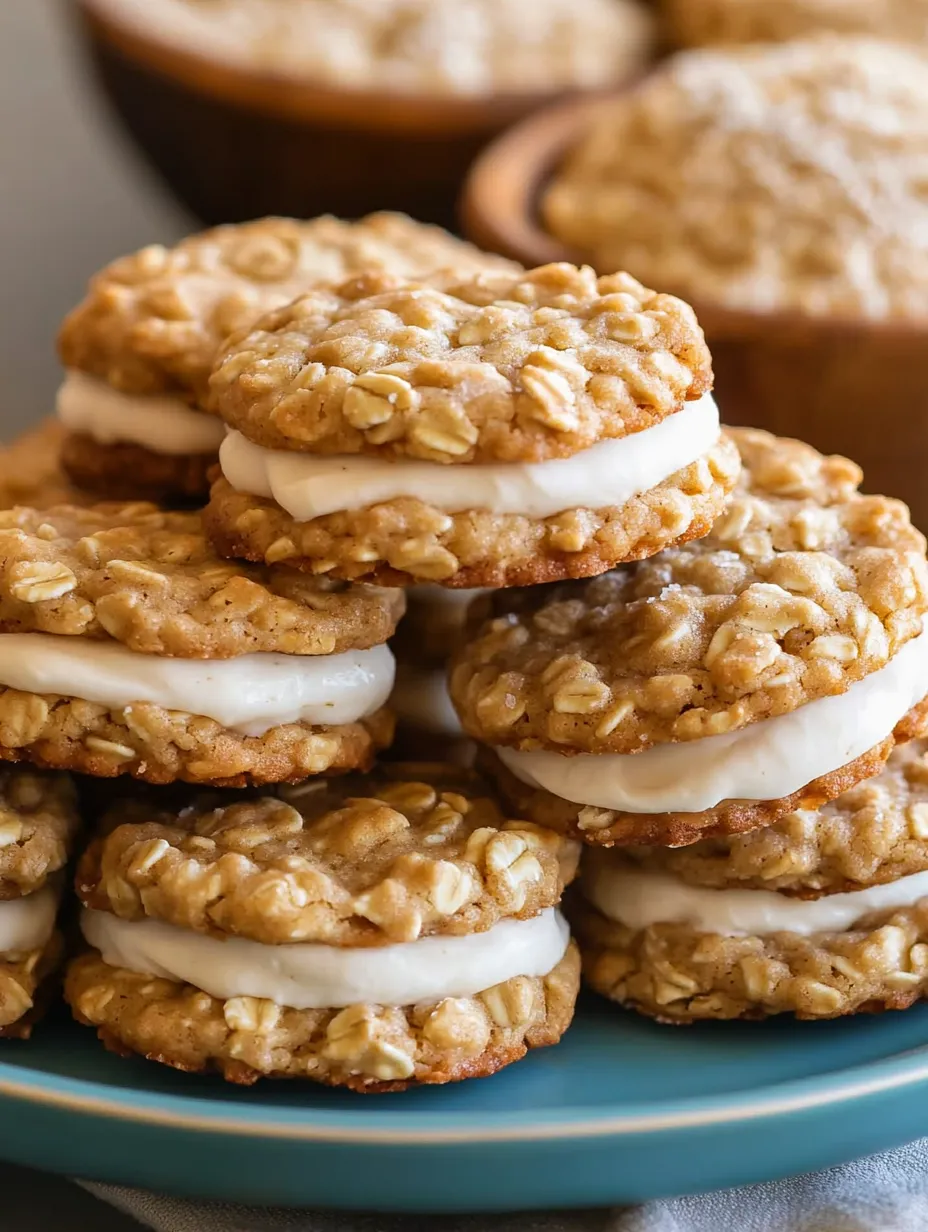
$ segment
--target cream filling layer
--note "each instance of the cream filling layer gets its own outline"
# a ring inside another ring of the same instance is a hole
[[[521,463],[446,465],[415,460],[393,461],[367,456],[324,456],[264,449],[231,430],[219,448],[222,472],[234,490],[273,500],[297,521],[307,521],[335,512],[356,510],[399,498],[414,498],[448,513],[472,510],[545,518],[570,509],[615,507],[652,488],[707,453],[720,438],[719,408],[708,394],[652,427],[620,439],[601,442],[569,458],[533,464]]]
[[[80,922],[84,936],[110,966],[191,984],[220,999],[249,995],[296,1009],[341,1008],[360,1003],[401,1006],[453,997],[469,997],[519,975],[544,976],[562,959],[569,941],[569,927],[553,907],[528,920],[504,920],[485,932],[459,936],[437,936],[381,947],[340,947],[308,943],[268,945],[237,937],[220,938],[186,930],[156,920],[124,921],[110,913],[84,909]]]
[[[845,693],[808,702],[788,714],[756,722],[736,731],[685,742],[657,745],[639,753],[565,756],[545,750],[523,751],[497,747],[497,755],[519,780],[577,804],[634,813],[700,812],[731,799],[770,800],[787,797],[815,779],[843,767],[883,740],[913,705],[928,694],[928,633],[924,632],[904,645],[886,666],[850,686]]]
[[[133,704],[148,702],[169,710],[207,717],[247,736],[259,736],[277,725],[298,722],[324,726],[351,723],[371,714],[386,702],[393,685],[395,664],[387,645],[326,656],[305,656],[259,653],[222,660],[176,659],[136,653],[117,643],[40,633],[0,634],[0,685],[18,690],[80,698],[116,710],[131,711]]]
[[[56,410],[59,420],[72,431],[87,434],[101,444],[128,443],[138,445],[160,454],[176,456],[217,453],[225,433],[224,424],[218,418],[193,409],[180,399],[168,396],[132,395],[121,392],[100,379],[72,369],[67,374],[57,396]]]
[[[607,918],[637,931],[661,923],[685,925],[701,932],[735,936],[763,936],[779,932],[807,935],[848,930],[872,912],[911,906],[928,895],[928,870],[887,883],[849,892],[828,895],[812,900],[800,900],[774,891],[753,889],[717,889],[689,885],[672,875],[615,863],[606,853],[585,865],[581,892]]]
[[[447,672],[441,668],[424,668],[400,662],[397,666],[394,688],[390,701],[391,707],[400,720],[428,732],[450,736],[460,736],[463,731],[460,721],[450,699],[447,686]]]
[[[0,902],[0,954],[25,952],[42,948],[53,933],[58,907],[58,892],[51,886],[47,886],[31,894],[15,899]]]

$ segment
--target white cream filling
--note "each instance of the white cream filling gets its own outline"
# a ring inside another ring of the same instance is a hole
[[[533,464],[517,463],[445,465],[415,460],[392,461],[368,456],[324,456],[264,449],[232,430],[219,448],[222,472],[234,490],[273,500],[297,521],[308,521],[334,512],[356,510],[401,497],[414,498],[448,513],[476,510],[543,518],[577,507],[594,508],[617,506],[658,484],[707,453],[720,438],[719,408],[708,394],[652,427],[621,439],[601,442],[569,458]]]
[[[371,714],[385,703],[393,686],[395,660],[387,645],[324,656],[305,656],[259,653],[221,660],[177,659],[137,653],[117,643],[40,633],[0,634],[0,684],[21,691],[75,697],[117,710],[131,711],[133,703],[149,702],[170,710],[208,717],[247,736],[260,736],[272,727],[293,722],[327,725],[351,723]]]
[[[225,434],[224,424],[216,417],[194,410],[179,398],[167,396],[133,395],[118,391],[102,380],[80,371],[70,370],[58,392],[56,407],[58,419],[70,430],[88,435],[101,444],[131,443],[165,455],[213,454],[217,452]]]
[[[38,891],[19,898],[0,902],[0,953],[16,953],[40,949],[46,944],[54,929],[58,907],[58,894],[52,886],[47,886]]]
[[[450,736],[460,736],[463,731],[460,721],[450,699],[447,686],[447,672],[442,668],[425,668],[400,662],[397,666],[394,689],[390,699],[391,707],[401,721],[428,732]]]
[[[495,752],[518,779],[576,804],[635,813],[700,812],[730,799],[769,800],[787,797],[815,779],[844,766],[883,740],[913,705],[928,694],[928,632],[906,643],[885,667],[852,684],[845,693],[808,702],[787,714],[753,723],[737,731],[686,742],[658,745],[636,754],[583,754],[565,756],[545,750],[521,751],[498,747]]]
[[[155,920],[125,921],[110,913],[84,909],[81,920],[82,933],[108,964],[140,973],[188,983],[220,999],[250,995],[297,1009],[340,1008],[359,1003],[402,1006],[454,997],[469,997],[517,976],[545,976],[557,965],[567,948],[570,933],[564,919],[553,907],[527,920],[504,920],[485,932],[459,936],[437,936],[381,947],[340,947],[309,943],[268,945],[237,937],[220,938],[186,930]]]
[[[827,895],[813,900],[800,900],[771,890],[747,889],[717,889],[689,885],[676,876],[616,863],[606,853],[589,861],[584,870],[582,888],[584,896],[609,919],[636,930],[663,923],[685,925],[698,931],[733,936],[763,936],[778,932],[790,932],[806,936],[821,933],[846,931],[871,912],[911,906],[928,895],[928,870],[888,883],[850,892]]]

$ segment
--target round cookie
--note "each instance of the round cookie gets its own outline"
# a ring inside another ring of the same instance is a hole
[[[705,1018],[759,1018],[787,1011],[806,1018],[834,1017],[862,1011],[908,1007],[928,990],[928,743],[922,739],[896,750],[881,774],[815,812],[808,810],[788,816],[766,831],[700,843],[678,851],[656,848],[588,853],[581,893],[572,910],[589,983],[603,994],[663,1020],[677,1022]]]
[[[147,504],[107,504],[89,507],[17,508],[0,514],[0,758],[107,777],[128,774],[162,784],[177,779],[223,786],[298,780],[308,775],[365,767],[392,736],[392,717],[383,708],[392,684],[393,658],[384,645],[404,607],[401,594],[310,579],[283,568],[230,565],[211,552],[196,514],[168,513]]]
[[[68,775],[35,770],[30,767],[0,766],[0,909],[2,914],[3,903],[40,891],[49,879],[63,868],[70,856],[81,823],[74,781]]]
[[[256,560],[276,559],[309,571],[402,584],[431,581],[458,588],[528,584],[590,574],[703,534],[724,506],[738,470],[734,451],[720,431],[717,409],[710,398],[711,366],[702,333],[688,305],[643,287],[623,273],[598,280],[590,269],[556,264],[527,272],[437,276],[427,284],[374,275],[312,292],[230,339],[218,359],[210,382],[216,407],[232,429],[219,451],[222,476],[214,485],[205,518],[221,553]]]
[[[61,871],[71,854],[80,823],[76,790],[70,776],[16,767],[0,766],[0,1038],[28,1038],[51,998],[56,971],[64,954],[63,940],[55,925],[63,885]]]
[[[442,231],[387,212],[351,224],[329,216],[303,222],[279,217],[220,227],[189,237],[171,249],[155,244],[110,264],[92,278],[86,298],[67,316],[59,335],[59,353],[68,375],[59,396],[59,415],[70,430],[62,451],[62,466],[76,484],[109,499],[151,499],[190,504],[208,492],[207,476],[223,436],[222,425],[207,415],[207,380],[214,354],[225,336],[318,283],[373,269],[419,276],[440,267],[507,269],[510,263],[484,253]]]
[[[860,470],[844,458],[824,457],[803,444],[756,431],[733,430],[744,468],[733,503],[706,538],[586,582],[493,597],[496,617],[471,633],[452,666],[451,693],[467,733],[496,749],[484,755],[486,768],[497,767],[507,802],[540,822],[580,834],[589,842],[681,845],[712,834],[736,832],[771,823],[789,811],[822,803],[880,770],[896,740],[919,734],[926,717],[923,699],[928,691],[928,638],[922,636],[928,596],[924,540],[900,502],[859,494]]]
[[[71,965],[65,993],[79,1020],[93,1024],[106,1044],[190,1070],[217,1068],[231,1081],[250,1082],[268,1075],[301,1077],[362,1090],[390,1090],[493,1073],[534,1047],[556,1042],[571,1021],[580,962],[555,908],[577,865],[577,845],[532,824],[507,820],[476,776],[450,767],[396,764],[368,776],[282,789],[274,798],[246,795],[220,801],[206,797],[173,814],[145,801],[115,805],[78,869],[77,890],[84,904],[83,929],[92,950]]]

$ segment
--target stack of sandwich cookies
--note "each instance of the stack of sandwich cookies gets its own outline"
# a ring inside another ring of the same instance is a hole
[[[214,485],[205,518],[220,553],[256,561],[281,561],[314,573],[402,585],[431,582],[454,588],[501,587],[591,575],[706,533],[726,503],[738,472],[737,454],[718,426],[708,351],[692,310],[678,299],[650,291],[623,274],[597,279],[591,270],[558,264],[527,272],[452,274],[414,283],[376,274],[311,292],[231,338],[217,358],[210,384],[215,406],[231,430],[219,450],[222,475]]]
[[[865,1011],[906,1008],[928,991],[928,741],[914,740],[895,749],[883,772],[816,811],[800,810],[766,829],[677,849],[647,848],[588,851],[581,891],[573,903],[572,919],[583,951],[585,976],[597,991],[652,1016],[674,1022],[708,1018],[758,1018],[787,1011],[803,1018],[827,1018]]]
[[[366,768],[392,737],[392,718],[384,706],[393,684],[393,658],[386,644],[404,608],[401,592],[307,577],[286,568],[237,565],[218,559],[205,539],[197,513],[167,513],[149,504],[106,504],[81,508],[61,506],[39,511],[21,507],[0,513],[0,758],[109,777],[130,774],[157,784],[179,780],[223,786],[299,781],[310,775]]]
[[[86,299],[66,318],[58,341],[61,359],[68,372],[58,398],[58,415],[68,431],[62,447],[62,463],[75,484],[110,499],[150,499],[173,503],[201,503],[208,491],[208,476],[224,434],[223,423],[208,413],[207,382],[214,354],[226,336],[317,283],[372,269],[422,275],[438,267],[510,269],[509,263],[482,253],[438,228],[424,226],[401,215],[377,214],[352,224],[328,216],[306,222],[275,218],[217,228],[188,238],[172,249],[154,245],[110,264],[92,279]]]
[[[733,502],[706,538],[592,580],[493,598],[497,614],[459,650],[450,690],[466,731],[489,747],[478,755],[514,812],[596,844],[659,843],[670,847],[770,824],[792,810],[818,806],[880,771],[897,742],[924,732],[928,687],[928,591],[924,541],[901,502],[857,492],[862,475],[853,463],[762,432],[734,430],[744,469]]]
[[[63,888],[62,871],[72,851],[79,826],[78,800],[72,779],[67,774],[44,773],[28,767],[1,767],[0,772],[0,1037],[28,1038],[52,991],[54,976],[63,955],[63,940],[55,926]]]
[[[65,996],[79,1021],[95,1026],[106,1045],[192,1071],[219,1069],[228,1080],[249,1084],[261,1076],[300,1077],[364,1091],[386,1091],[489,1074],[522,1057],[529,1048],[556,1043],[570,1023],[579,980],[579,957],[556,905],[577,867],[577,844],[526,822],[507,821],[479,781],[462,770],[397,764],[366,777],[319,780],[266,797],[236,795],[202,801],[170,815],[153,806],[145,822],[136,806],[122,825],[118,805],[81,862],[76,887],[84,905],[82,928],[91,950],[71,964]]]

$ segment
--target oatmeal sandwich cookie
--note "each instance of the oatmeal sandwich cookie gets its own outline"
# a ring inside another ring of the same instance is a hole
[[[906,1008],[928,991],[928,741],[915,740],[894,750],[883,772],[816,811],[799,809],[767,829],[678,849],[646,848],[587,852],[581,890],[572,910],[588,980],[597,991],[654,1017],[673,1022],[710,1018],[759,1018],[787,1011],[803,1018],[828,1018],[865,1011]]]
[[[299,780],[309,775],[365,767],[392,736],[392,720],[384,705],[393,684],[393,658],[385,644],[404,608],[400,592],[309,578],[282,567],[231,564],[216,557],[203,534],[198,513],[167,513],[151,505],[110,503],[85,507],[59,506],[41,511],[20,507],[0,513],[0,758],[110,777],[127,774],[159,784],[180,780],[224,786]]]
[[[63,465],[75,483],[108,498],[195,502],[208,494],[207,472],[214,463],[224,432],[222,423],[206,412],[207,379],[216,349],[228,334],[322,281],[377,269],[418,276],[440,267],[511,269],[510,263],[483,253],[438,228],[422,225],[402,215],[382,213],[351,224],[329,216],[305,222],[276,218],[220,227],[189,237],[171,249],[156,244],[114,262],[93,277],[85,300],[66,318],[59,337],[60,357],[68,372],[58,398],[58,415],[69,431],[62,448]]]
[[[571,1021],[579,978],[579,959],[556,905],[577,867],[578,845],[528,822],[507,820],[477,777],[448,767],[398,764],[368,776],[308,782],[270,797],[207,798],[170,815],[153,804],[148,819],[135,807],[123,824],[118,805],[81,861],[75,886],[83,904],[82,930],[91,950],[73,963],[66,980],[66,996],[78,1020],[94,1026],[107,1046],[192,1071],[217,1069],[231,1082],[250,1083],[262,1076],[298,1077],[365,1091],[387,1091],[490,1074],[525,1055],[529,1048],[556,1043]]]
[[[707,538],[585,582],[494,597],[495,616],[469,637],[453,663],[450,691],[467,733],[490,746],[480,757],[498,781],[510,809],[597,844],[659,843],[674,846],[766,825],[796,808],[817,806],[880,771],[896,741],[920,734],[928,713],[928,635],[923,630],[928,601],[925,543],[902,502],[858,493],[861,471],[845,458],[821,456],[809,446],[758,431],[733,430],[744,468],[733,502]]]
[[[71,853],[79,827],[78,799],[70,775],[38,771],[29,767],[0,767],[0,1038],[28,1038],[51,993],[53,978],[63,955],[63,939],[55,927],[63,886],[61,872]]]
[[[261,561],[282,561],[307,571],[401,585],[425,581],[458,588],[510,586],[593,574],[705,533],[727,500],[738,470],[735,450],[722,435],[711,389],[710,356],[689,305],[645,288],[624,273],[598,279],[589,268],[553,264],[531,271],[435,276],[428,284],[376,275],[313,291],[231,338],[218,357],[210,383],[216,407],[231,430],[220,450],[221,477],[213,487],[206,522],[220,553]]]

